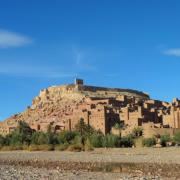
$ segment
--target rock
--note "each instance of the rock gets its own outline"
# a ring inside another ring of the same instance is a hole
[[[161,144],[157,144],[156,143],[155,148],[161,148],[163,146]]]

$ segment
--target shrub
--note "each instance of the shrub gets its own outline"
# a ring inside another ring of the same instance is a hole
[[[31,140],[31,144],[41,145],[42,144],[48,144],[49,142],[48,135],[46,133],[40,132],[34,132],[32,135]]]
[[[175,134],[173,138],[174,142],[179,145],[180,143],[180,132],[179,132]]]
[[[102,147],[103,147],[103,143],[104,137],[102,134],[100,134],[94,133],[96,134],[92,134],[90,137],[90,141],[93,147],[97,148]]]
[[[78,134],[77,132],[67,131],[62,131],[64,132],[60,132],[57,136],[57,142],[60,144],[65,143],[69,143],[70,144]]]
[[[119,146],[122,147],[131,147],[135,144],[134,143],[132,135],[127,135],[129,136],[125,136],[120,139],[120,141]]]
[[[142,142],[143,144],[143,146],[147,147],[151,147],[155,145],[156,143],[156,139],[152,137],[153,138],[144,138]]]
[[[59,151],[63,151],[67,149],[69,145],[70,144],[65,143],[64,144],[60,144],[55,146],[55,150]]]
[[[164,134],[166,135],[162,135],[160,139],[160,144],[161,142],[162,147],[164,147],[168,144],[166,143],[169,142],[172,140],[169,134]]]
[[[11,133],[5,137],[5,145],[21,145],[25,144],[29,145],[31,141],[31,137],[34,130],[31,129],[27,123],[23,121],[19,121],[17,128]]]
[[[11,138],[11,134],[8,134],[4,137],[5,139],[3,146],[7,146],[10,145]]]
[[[56,134],[54,129],[50,123],[47,128],[47,132],[46,133],[48,140],[48,144],[58,144],[57,134]]]
[[[4,138],[1,134],[0,137],[0,146],[3,146],[4,145],[6,140],[5,141],[5,136]]]
[[[71,144],[85,144],[85,138],[79,135],[75,136],[73,140],[72,139]]]
[[[111,134],[106,134],[108,135],[104,136],[103,141],[103,147],[112,147],[110,148],[114,147],[118,147],[119,145],[119,137],[115,135]]]
[[[26,142],[22,139],[24,139],[24,135],[20,133],[17,132],[17,131],[13,131],[15,132],[12,132],[10,139],[10,145],[14,146],[17,145],[21,145],[24,143],[22,142]]]

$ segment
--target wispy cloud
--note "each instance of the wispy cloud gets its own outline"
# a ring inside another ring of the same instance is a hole
[[[75,65],[76,65],[78,69],[84,70],[93,71],[97,70],[97,66],[96,68],[93,64],[92,66],[92,57],[91,52],[90,54],[88,50],[85,50],[81,48],[74,47],[72,48],[73,52],[73,58],[75,61]]]
[[[173,48],[175,49],[171,48],[173,49],[169,49],[163,52],[163,54],[170,56],[173,56],[180,57],[180,48]]]
[[[4,64],[1,63],[0,66],[0,73],[1,75],[16,76],[22,77],[39,78],[61,78],[70,77],[74,77],[74,73],[71,73],[63,68],[57,67],[49,67],[43,66],[45,67],[39,66],[28,65],[8,63]]]
[[[1,29],[0,30],[0,48],[18,47],[23,46],[27,44],[32,43],[32,39],[26,36],[13,32]]]

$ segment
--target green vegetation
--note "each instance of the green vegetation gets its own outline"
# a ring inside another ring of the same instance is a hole
[[[97,148],[104,147],[108,148],[121,147],[132,147],[134,143],[132,136],[122,137],[116,135],[110,134],[104,135],[99,131],[94,130],[93,128],[85,123],[83,119],[80,119],[79,123],[75,127],[75,131],[63,131],[58,133],[54,132],[51,125],[48,126],[46,134],[45,132],[34,131],[30,128],[26,122],[20,121],[18,126],[13,132],[9,134],[4,137],[0,135],[0,149],[5,151],[16,150],[42,151],[46,151],[55,150],[62,151],[66,150],[73,151],[85,151],[83,150],[89,151],[94,149],[92,148]]]
[[[78,132],[68,131],[62,131],[62,132],[56,135],[57,140],[57,144],[66,144],[64,143],[68,144],[72,144],[71,143],[76,137],[77,136],[80,134]]]
[[[142,143],[144,147],[151,147],[155,145],[156,144],[156,140],[153,136],[152,138],[144,138],[142,142]]]
[[[146,147],[153,147],[156,143],[156,138],[142,138],[143,133],[143,129],[138,127],[134,128],[132,134],[122,137],[117,135],[109,134],[104,135],[99,131],[97,131],[90,126],[86,124],[82,118],[81,118],[79,122],[75,127],[75,131],[70,131],[54,132],[53,126],[49,125],[46,132],[41,132],[37,131],[37,132],[30,128],[28,124],[20,120],[18,127],[11,133],[5,136],[0,136],[0,150],[8,151],[9,150],[18,150],[41,151],[46,151],[55,150],[62,151],[66,150],[73,151],[89,151],[95,148],[99,148],[104,147],[108,148],[121,147],[133,147],[138,138],[142,142],[141,144]],[[180,133],[176,133],[172,139],[169,134],[161,135],[160,139],[160,143],[163,147],[167,146],[167,142],[173,142],[180,145]],[[114,126],[118,129],[121,127],[118,123]]]
[[[96,133],[92,134],[89,138],[91,143],[93,147],[98,148],[103,147],[104,135],[101,133]]]
[[[132,135],[127,135],[129,136],[125,136],[121,138],[120,143],[120,147],[132,147],[134,144],[134,140]]]
[[[115,129],[122,129],[123,127],[123,123],[116,123],[114,126]]]
[[[180,132],[179,132],[175,134],[173,138],[174,142],[178,145],[180,145]]]
[[[134,128],[132,133],[134,137],[139,137],[143,135],[143,128],[140,127],[136,127]]]
[[[108,135],[104,136],[103,141],[103,147],[113,148],[114,147],[119,147],[119,142],[120,138],[118,136],[111,134],[106,134]]]
[[[73,151],[90,151],[96,148],[100,148],[107,147],[105,148],[126,147],[131,147],[141,142],[144,147],[153,147],[156,143],[156,138],[152,137],[153,138],[142,138],[143,133],[143,129],[139,127],[134,128],[133,133],[123,137],[117,135],[109,134],[104,135],[101,131],[97,131],[90,126],[86,124],[82,118],[76,125],[74,131],[63,131],[56,133],[51,125],[49,125],[46,132],[41,132],[37,131],[37,132],[30,128],[28,124],[22,121],[19,122],[18,127],[14,131],[9,134],[5,136],[0,136],[0,150],[6,151],[17,150],[40,151],[49,151],[53,150],[62,151],[66,150]],[[176,133],[172,139],[169,134],[162,135],[159,137],[161,146],[163,147],[167,146],[169,141],[169,144],[180,144],[180,133]],[[121,127],[118,123],[114,126],[118,129]]]
[[[166,135],[161,135],[160,139],[160,143],[162,147],[166,147],[168,142],[171,142],[172,140],[169,134],[164,134]]]

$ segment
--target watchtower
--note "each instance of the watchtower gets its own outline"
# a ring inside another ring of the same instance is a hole
[[[84,84],[83,79],[79,79],[75,78],[75,85],[83,85]]]

